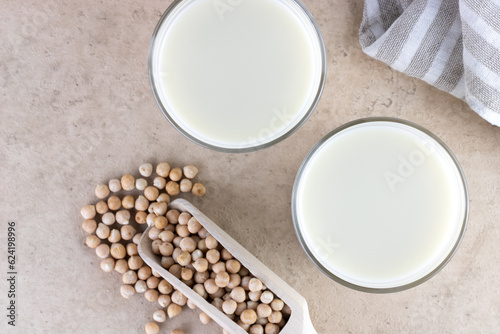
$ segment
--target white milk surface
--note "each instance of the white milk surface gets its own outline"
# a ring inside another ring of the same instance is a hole
[[[152,58],[153,72],[160,98],[170,115],[178,125],[194,137],[212,145],[229,148],[242,148],[260,145],[273,140],[292,128],[304,117],[312,103],[320,85],[322,63],[320,46],[316,32],[310,20],[292,0],[241,0],[237,1],[217,0],[186,0],[176,7],[161,27]]]
[[[400,286],[416,281],[435,269],[448,255],[459,237],[464,216],[465,204],[464,186],[458,170],[450,156],[434,139],[422,132],[406,125],[390,122],[371,122],[356,125],[343,131],[328,139],[312,157],[306,166],[297,191],[297,213],[299,229],[308,247],[323,266],[335,275],[348,282],[370,288],[388,288]]]

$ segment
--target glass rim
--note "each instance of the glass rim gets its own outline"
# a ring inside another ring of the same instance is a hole
[[[434,276],[443,269],[456,253],[464,237],[468,221],[470,207],[468,187],[464,173],[457,159],[451,150],[441,139],[425,128],[413,122],[393,117],[369,117],[351,121],[334,129],[319,140],[308,153],[300,166],[295,179],[292,192],[291,204],[292,218],[295,231],[300,244],[309,258],[326,276],[342,285],[358,291],[382,294],[403,291],[420,285]],[[446,256],[434,269],[424,276],[412,282],[398,286],[383,288],[368,287],[352,283],[341,278],[330,271],[320,262],[312,252],[305,241],[299,226],[297,210],[298,190],[299,184],[302,178],[304,171],[312,157],[322,145],[335,135],[346,129],[359,124],[371,122],[391,122],[405,125],[421,131],[436,141],[445,151],[449,156],[457,170],[463,185],[464,203],[463,221],[462,221],[459,234],[451,250]]]
[[[319,101],[325,86],[327,69],[326,56],[326,49],[323,37],[318,25],[310,12],[300,0],[288,0],[297,4],[309,20],[313,27],[315,32],[319,46],[321,59],[321,70],[318,88],[313,100],[309,106],[307,111],[304,115],[294,126],[284,133],[270,141],[253,146],[238,148],[234,148],[219,146],[205,142],[191,134],[175,121],[167,109],[163,104],[156,88],[153,70],[153,52],[155,48],[159,31],[163,24],[171,12],[181,3],[187,0],[175,0],[165,11],[155,27],[149,47],[148,56],[148,74],[150,86],[152,90],[154,98],[162,113],[172,126],[180,133],[193,142],[203,147],[216,151],[227,153],[247,153],[256,151],[270,147],[284,140],[289,137],[299,129],[308,119],[315,109]]]

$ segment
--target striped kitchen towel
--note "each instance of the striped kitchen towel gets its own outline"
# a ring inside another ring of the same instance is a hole
[[[363,18],[360,29],[360,43],[365,53],[388,64],[393,68],[414,77],[419,78],[436,87],[466,101],[472,109],[485,119],[496,126],[500,126],[500,0],[365,0]]]

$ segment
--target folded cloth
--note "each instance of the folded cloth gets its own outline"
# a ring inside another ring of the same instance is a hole
[[[365,53],[388,64],[395,69],[422,80],[467,102],[472,109],[485,119],[496,126],[500,126],[500,0],[365,0],[363,17],[359,35],[360,43]]]

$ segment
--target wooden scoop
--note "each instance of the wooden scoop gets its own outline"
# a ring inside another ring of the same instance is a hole
[[[285,302],[291,308],[291,315],[280,334],[317,334],[312,324],[309,314],[306,300],[297,292],[226,233],[205,215],[189,202],[183,199],[177,199],[169,204],[169,209],[175,209],[181,212],[188,212],[199,221],[202,226],[245,267],[256,277],[260,279],[273,293]],[[152,253],[152,242],[147,235],[152,226],[151,224],[143,234],[138,247],[139,254],[147,265],[156,271],[174,287],[223,328],[231,334],[243,334],[248,333],[222,312],[161,266],[159,256]]]

